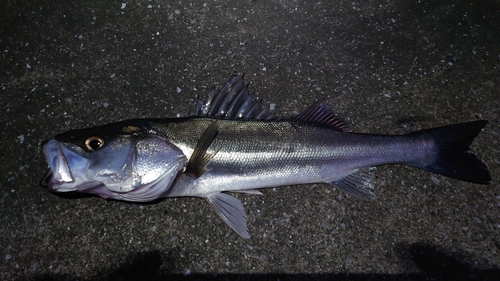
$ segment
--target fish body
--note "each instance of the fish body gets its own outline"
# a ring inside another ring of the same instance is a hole
[[[197,140],[208,126],[214,122],[218,123],[218,134],[207,153],[216,155],[206,166],[206,172],[194,178],[190,175],[182,175],[167,195],[172,196],[199,196],[222,191],[242,191],[279,186],[322,182],[331,183],[340,180],[357,169],[391,163],[411,163],[421,165],[434,161],[435,156],[433,151],[426,148],[432,145],[432,140],[420,139],[404,136],[392,136],[349,134],[337,131],[327,127],[311,126],[306,123],[290,121],[260,121],[203,119],[193,118],[172,126],[170,132],[164,132],[172,143],[183,150],[184,155],[189,159],[196,146]],[[369,197],[374,196],[368,184],[361,197]]]
[[[105,198],[136,202],[148,202],[158,198],[192,196],[204,198],[223,220],[242,237],[249,238],[243,206],[237,199],[224,192],[241,192],[260,195],[258,189],[289,185],[323,182],[334,186],[354,196],[366,199],[375,199],[372,171],[375,166],[399,163],[475,183],[486,184],[491,180],[485,164],[474,155],[468,152],[471,143],[488,121],[483,120],[418,131],[403,135],[378,135],[353,133],[343,119],[335,115],[331,107],[324,102],[317,102],[298,115],[287,119],[275,118],[262,104],[251,97],[242,79],[233,75],[221,90],[213,90],[205,102],[198,101],[195,113],[193,117],[169,119],[135,119],[86,129],[74,130],[58,135],[42,147],[50,169],[42,180],[42,185],[56,192],[76,191],[95,194]]]

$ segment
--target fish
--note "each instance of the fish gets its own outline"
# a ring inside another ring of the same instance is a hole
[[[489,184],[491,179],[487,166],[475,155],[469,152],[472,142],[487,124],[486,119],[415,131],[401,135],[355,134],[343,118],[337,115],[329,104],[319,100],[297,115],[288,118],[276,117],[273,111],[251,95],[242,75],[233,73],[221,89],[213,88],[205,100],[197,99],[194,113],[187,117],[134,119],[88,128],[72,130],[58,135],[41,145],[49,169],[41,179],[41,185],[53,192],[76,192],[93,194],[103,198],[134,202],[148,202],[171,197],[202,197],[231,229],[245,239],[250,238],[245,211],[241,202],[229,193],[243,193],[261,195],[260,189],[301,184],[326,183],[352,196],[368,200],[375,199],[374,170],[379,165],[403,164],[456,179],[478,184]]]

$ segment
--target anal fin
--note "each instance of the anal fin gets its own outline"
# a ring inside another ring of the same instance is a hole
[[[213,209],[223,220],[226,224],[234,230],[237,234],[246,239],[249,239],[250,237],[246,224],[246,219],[245,212],[243,206],[239,200],[234,197],[224,193],[212,193],[204,197],[209,204]]]
[[[372,167],[367,169],[358,169],[349,174],[341,179],[334,181],[329,184],[355,197],[363,199],[374,199],[376,198],[375,194],[373,190],[375,185],[373,183],[374,175],[370,172],[376,169]]]
[[[242,193],[253,195],[262,195],[262,194],[259,190],[253,189],[248,189],[246,190],[231,190],[231,192]]]

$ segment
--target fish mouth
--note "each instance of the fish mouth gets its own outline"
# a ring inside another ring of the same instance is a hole
[[[52,175],[53,175],[52,171],[49,169],[44,175],[41,180],[40,183],[41,186],[46,188],[50,188],[52,179]]]
[[[74,175],[81,175],[85,173],[90,164],[90,160],[70,150],[56,140],[51,140],[43,145],[43,151],[46,161],[49,165],[49,169],[42,178],[40,184],[45,187],[54,191],[72,191],[76,190],[76,183]]]

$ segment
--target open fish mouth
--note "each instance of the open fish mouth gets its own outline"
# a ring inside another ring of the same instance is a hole
[[[50,188],[51,183],[52,179],[52,175],[53,175],[51,170],[49,169],[44,175],[41,180],[40,183],[43,187]]]
[[[41,185],[55,191],[72,191],[76,190],[75,185],[76,185],[75,176],[85,175],[87,169],[90,164],[90,160],[70,150],[56,140],[51,140],[43,145],[43,152],[49,167],[49,169],[41,179]]]

